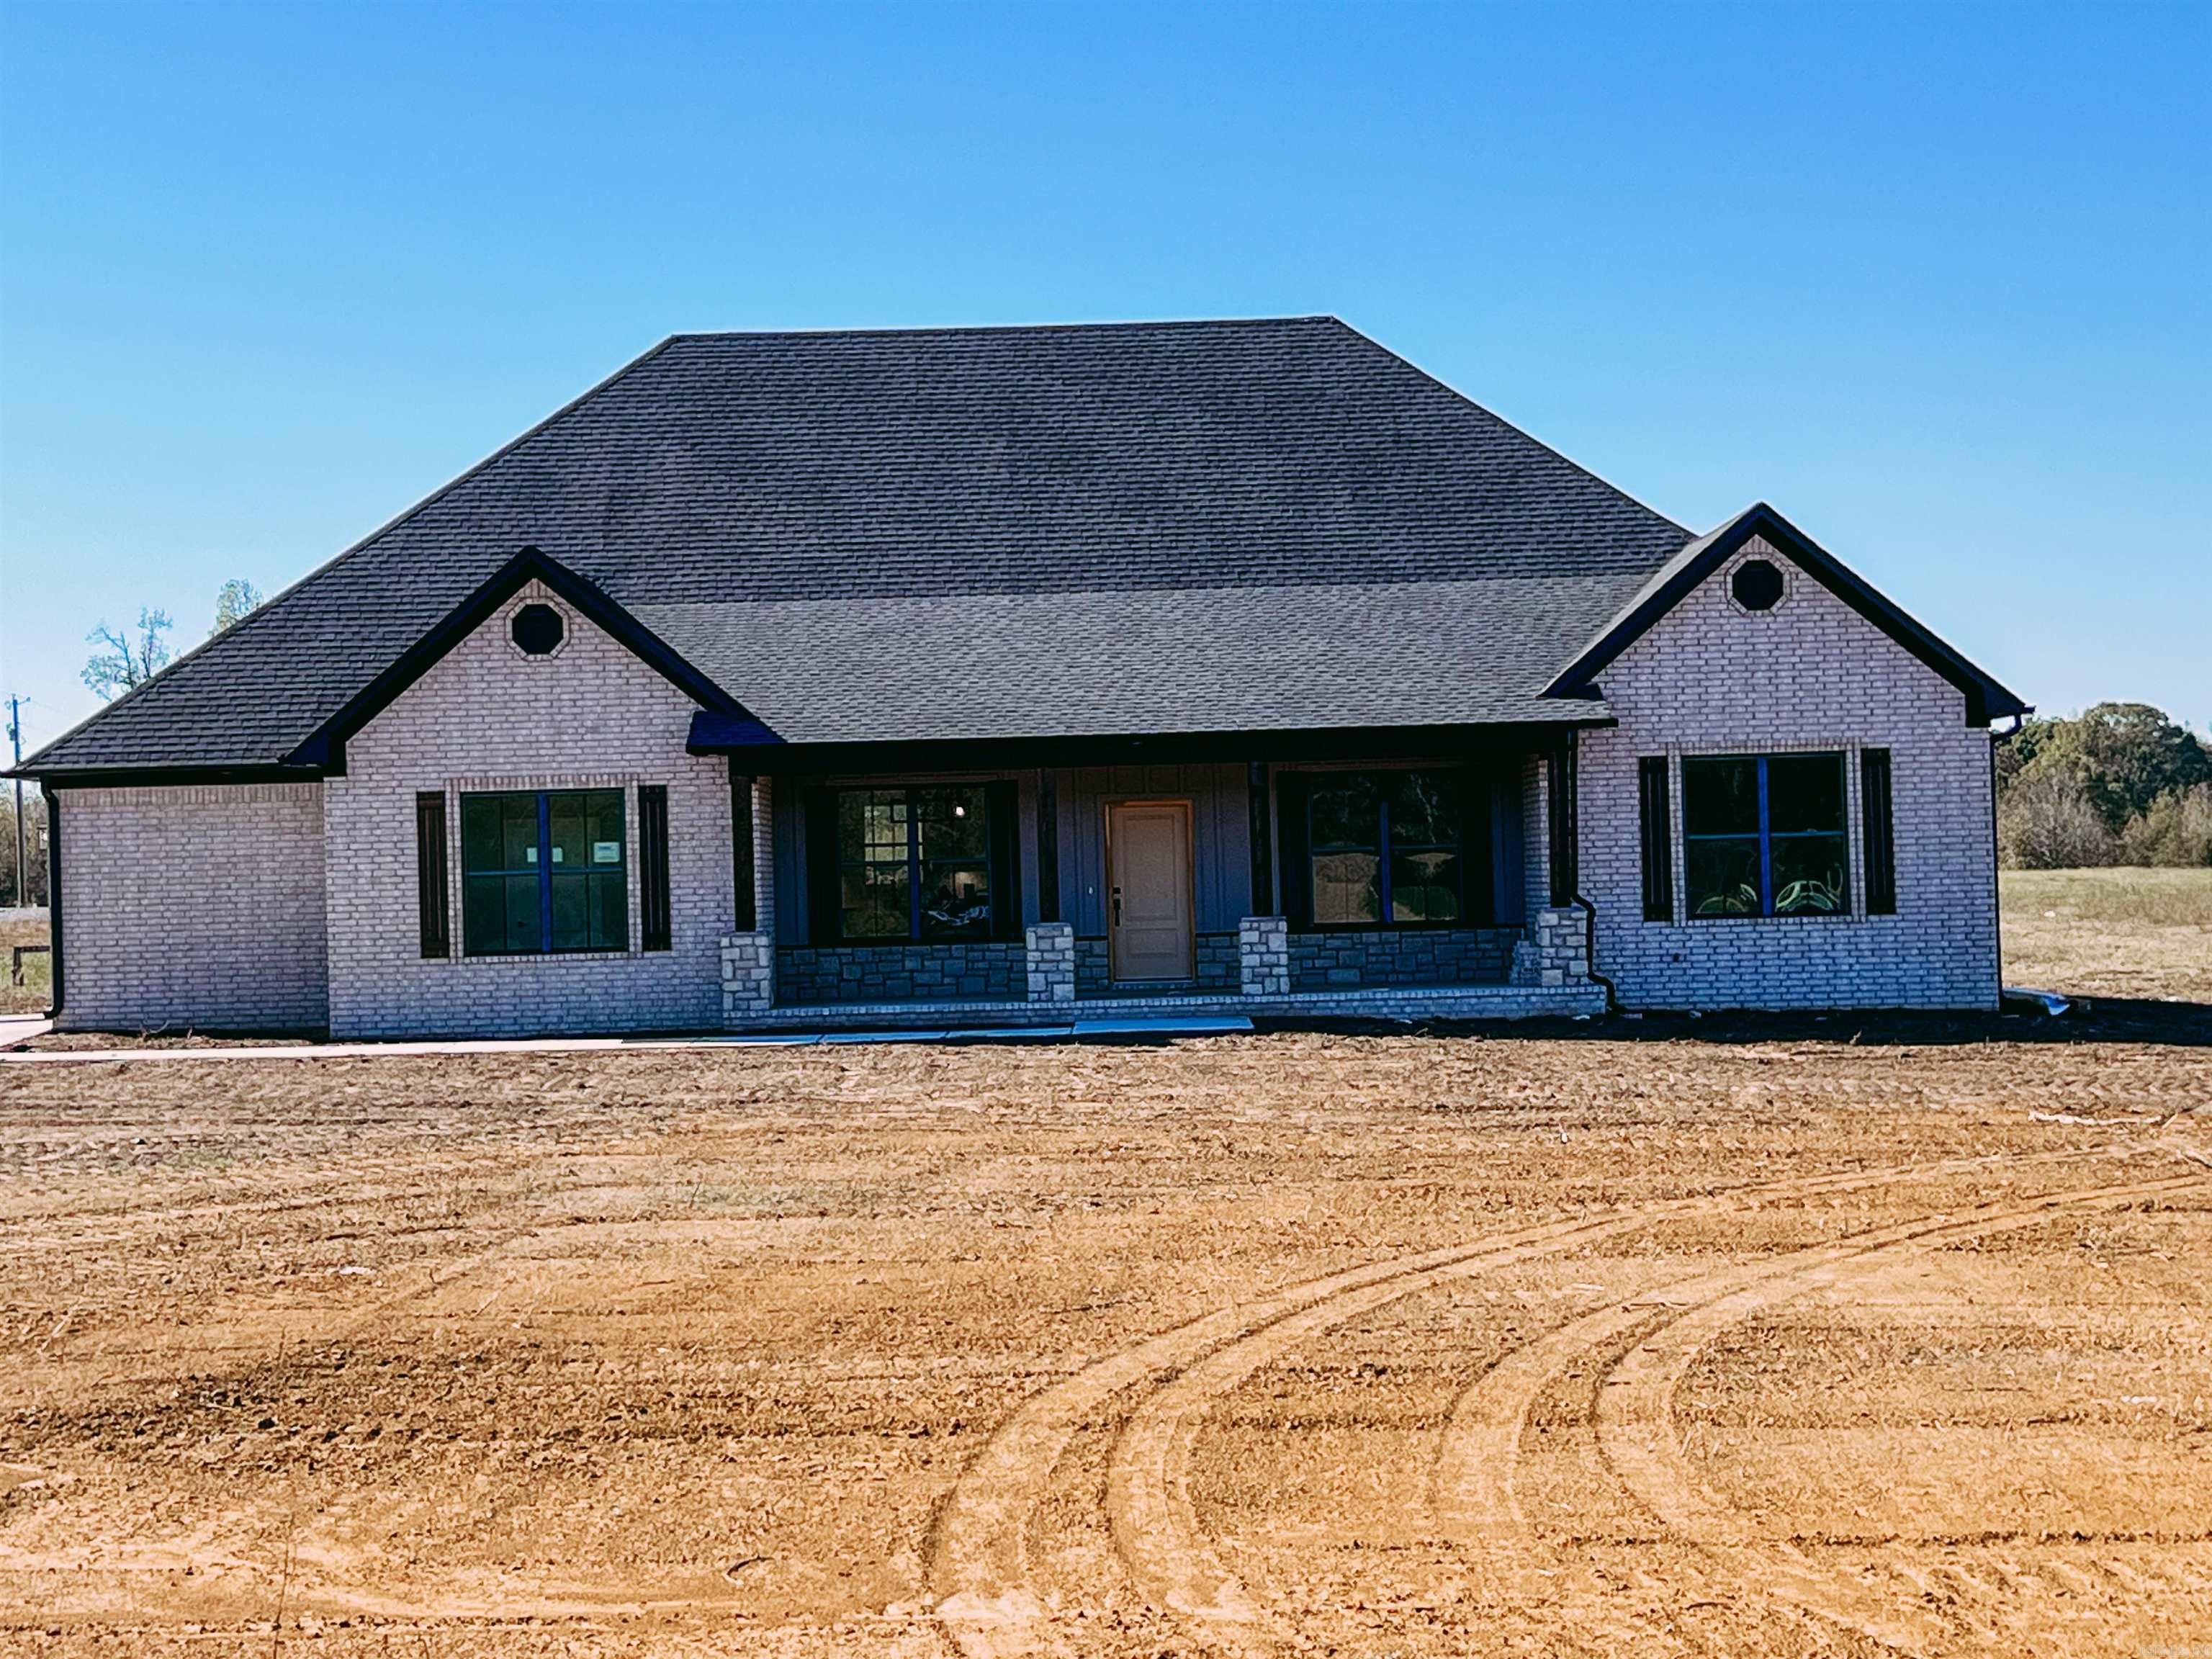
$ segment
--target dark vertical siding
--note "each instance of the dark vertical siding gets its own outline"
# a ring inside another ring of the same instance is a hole
[[[1578,794],[1577,752],[1571,733],[1567,745],[1547,755],[1548,799],[1549,903],[1561,907],[1572,902],[1579,884],[1578,851]]]
[[[1100,937],[1105,933],[1104,812],[1107,801],[1117,799],[1188,799],[1192,803],[1197,932],[1234,932],[1251,900],[1249,811],[1246,770],[1241,763],[1228,763],[1070,769],[1062,772],[1061,811],[1064,918],[1073,922],[1079,936]]]
[[[758,927],[753,808],[753,783],[751,778],[732,769],[729,779],[734,931],[750,932]]]

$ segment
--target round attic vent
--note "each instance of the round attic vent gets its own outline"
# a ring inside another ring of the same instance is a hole
[[[1771,610],[1782,598],[1785,586],[1781,574],[1774,564],[1764,559],[1751,559],[1736,568],[1731,580],[1731,592],[1737,604],[1746,611],[1756,612]]]
[[[511,637],[515,646],[526,654],[536,656],[550,655],[560,647],[565,635],[565,623],[560,613],[551,606],[541,603],[526,604],[514,613],[511,624]]]

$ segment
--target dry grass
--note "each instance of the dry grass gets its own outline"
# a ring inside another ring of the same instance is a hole
[[[2084,994],[2212,1003],[2212,869],[2106,868],[2069,871],[2002,871],[2002,923],[2007,981]]]
[[[1728,1042],[1260,1036],[1158,1048],[894,1048],[9,1068],[0,1082],[0,1641],[46,1652],[967,1654],[1324,1651],[1436,1656],[1591,1651],[2183,1653],[2212,1644],[2212,1057],[2180,1046],[1944,1040],[1944,1027],[1741,1029]]]
[[[14,986],[9,970],[12,945],[48,943],[48,930],[46,922],[0,921],[0,1013],[33,1013],[44,1012],[51,1001],[51,959],[43,953],[25,957],[25,984]]]

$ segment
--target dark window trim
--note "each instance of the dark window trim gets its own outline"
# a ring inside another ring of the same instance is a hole
[[[1018,795],[1010,779],[886,779],[834,784],[811,792],[810,801],[826,820],[810,849],[809,881],[818,898],[811,907],[817,926],[809,930],[811,945],[861,947],[957,946],[1021,942],[1018,923],[1009,923],[1020,914],[1019,872],[1015,846],[1018,832]],[[843,931],[842,877],[848,864],[837,844],[838,797],[851,793],[878,793],[895,791],[908,792],[907,849],[908,933],[849,936]],[[913,811],[912,791],[966,787],[981,790],[985,800],[985,864],[991,897],[991,923],[986,933],[962,936],[928,936],[920,931],[927,872],[932,863],[971,865],[980,860],[971,858],[928,860],[920,855],[920,817]],[[815,854],[827,854],[827,870],[816,871],[812,860]],[[823,923],[827,925],[828,937],[819,937]],[[1009,823],[999,822],[1003,814],[1012,814]]]
[[[1471,783],[1480,773],[1461,764],[1414,763],[1373,766],[1346,766],[1304,770],[1286,775],[1297,778],[1296,862],[1287,840],[1283,853],[1283,882],[1303,889],[1297,915],[1290,918],[1291,932],[1313,934],[1348,934],[1373,932],[1400,933],[1478,931],[1495,927],[1494,859],[1486,845],[1482,858],[1474,856],[1471,832],[1488,836],[1491,822],[1487,788],[1475,790]],[[1413,842],[1399,847],[1391,841],[1387,792],[1377,789],[1378,898],[1380,920],[1323,923],[1312,915],[1312,864],[1319,853],[1310,829],[1314,784],[1340,776],[1374,776],[1414,771],[1439,771],[1455,777],[1461,793],[1460,836],[1453,843]],[[1397,921],[1391,918],[1393,854],[1399,852],[1449,851],[1456,856],[1460,916],[1449,921]],[[1482,824],[1471,827],[1469,814],[1478,805]]]
[[[1771,759],[1825,758],[1836,761],[1842,784],[1849,757],[1843,750],[1779,750],[1756,753],[1739,751],[1688,754],[1681,757],[1686,763],[1697,761],[1749,760],[1757,763],[1757,797],[1759,813],[1760,908],[1757,913],[1701,913],[1687,906],[1686,881],[1685,921],[1698,923],[1726,922],[1832,923],[1856,919],[1847,863],[1850,817],[1848,788],[1844,792],[1843,823],[1835,830],[1775,831],[1770,830],[1767,763]],[[1834,911],[1802,910],[1783,913],[1773,910],[1772,844],[1777,840],[1842,839],[1847,852],[1843,907]],[[1686,826],[1683,839],[1686,860],[1690,844],[1699,841],[1741,841],[1753,838],[1751,832],[1693,835],[1686,830],[1687,790],[1686,769],[1685,790]]]
[[[535,798],[538,830],[537,859],[532,869],[538,878],[540,945],[532,949],[477,950],[466,944],[465,883],[471,875],[492,873],[524,873],[471,872],[466,864],[465,829],[462,867],[464,884],[464,956],[471,959],[507,959],[543,957],[623,957],[635,954],[629,938],[628,879],[631,856],[628,788],[619,787],[562,787],[536,789],[462,791],[459,799],[464,803],[471,799]],[[623,817],[623,861],[619,869],[624,882],[625,937],[620,945],[590,944],[562,947],[553,945],[550,798],[555,795],[611,793],[622,797]]]

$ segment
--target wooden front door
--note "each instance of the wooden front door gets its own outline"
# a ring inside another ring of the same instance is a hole
[[[1117,982],[1188,981],[1194,977],[1191,807],[1188,800],[1115,802],[1108,805],[1109,933],[1112,978]]]

